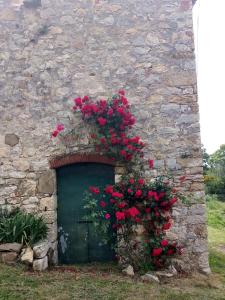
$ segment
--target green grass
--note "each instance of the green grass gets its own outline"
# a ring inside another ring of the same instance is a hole
[[[218,229],[225,230],[225,202],[218,201],[215,197],[207,197],[208,201],[207,199],[208,218],[208,225],[213,228]]]
[[[143,283],[138,279],[130,279],[123,276],[118,272],[114,266],[94,265],[79,267],[73,267],[65,269],[57,268],[49,272],[39,273],[28,272],[25,268],[20,266],[14,267],[0,264],[0,299],[18,300],[47,299],[67,300],[72,299],[103,300],[145,299],[170,300],[213,299],[224,299],[225,289],[221,282],[220,278],[213,276],[207,277],[199,274],[192,277],[181,277],[161,285],[149,283]]]
[[[112,264],[96,264],[81,266],[75,266],[63,268],[56,268],[48,272],[41,273],[29,272],[24,266],[9,266],[0,264],[0,300],[40,300],[44,299],[53,300],[71,300],[69,299],[82,300],[140,300],[144,299],[149,300],[153,299],[160,300],[225,300],[225,226],[224,221],[225,203],[212,199],[207,202],[209,217],[209,235],[210,265],[214,274],[207,276],[197,274],[190,277],[181,276],[171,280],[163,284],[143,283],[137,278],[132,279],[125,277],[118,271],[116,266]]]
[[[208,222],[208,232],[209,250],[210,254],[209,258],[210,260],[210,264],[212,271],[221,275],[222,275],[225,280],[225,202],[219,201],[218,202],[217,198],[212,196],[213,197],[207,197]]]

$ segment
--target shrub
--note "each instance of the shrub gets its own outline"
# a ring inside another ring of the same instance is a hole
[[[15,242],[29,245],[31,246],[42,239],[46,238],[47,234],[48,228],[44,221],[42,217],[35,216],[30,213],[25,213],[17,209],[11,212],[4,210],[0,210],[0,243],[11,243]]]

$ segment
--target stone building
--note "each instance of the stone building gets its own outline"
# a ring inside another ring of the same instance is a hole
[[[60,167],[71,164],[94,163],[108,165],[107,159],[95,156],[85,137],[68,139],[62,143],[51,139],[50,134],[58,121],[67,124],[73,119],[70,110],[72,99],[79,95],[89,94],[93,96],[104,97],[121,88],[125,89],[138,121],[136,131],[141,135],[148,146],[148,156],[155,160],[156,171],[160,174],[171,170],[179,183],[178,177],[185,175],[184,188],[189,195],[190,203],[177,205],[173,212],[175,223],[170,235],[185,245],[185,252],[182,259],[185,268],[209,272],[208,261],[207,237],[202,169],[202,160],[196,82],[192,22],[192,0],[111,0],[0,0],[0,123],[0,206],[13,207],[18,206],[27,211],[43,215],[49,226],[49,240],[56,251],[57,247],[57,184],[56,175]],[[115,173],[120,172],[117,167]]]

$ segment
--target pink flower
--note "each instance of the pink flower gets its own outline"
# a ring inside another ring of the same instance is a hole
[[[168,246],[168,241],[164,239],[164,240],[161,241],[161,246],[164,247]]]
[[[123,194],[118,192],[113,192],[112,195],[112,197],[122,198],[123,196]]]
[[[107,113],[107,115],[111,117],[113,114],[113,110],[114,109],[110,108]]]
[[[57,130],[55,130],[53,131],[51,136],[53,137],[57,137],[57,136],[59,133],[59,131]]]
[[[130,216],[134,218],[140,213],[138,209],[136,207],[132,207],[127,210],[127,211]]]
[[[90,185],[89,190],[94,194],[99,194],[100,193],[99,188],[91,186]]]
[[[97,120],[100,126],[104,126],[107,122],[107,120],[105,118],[99,117]]]
[[[154,194],[154,197],[155,201],[159,201],[159,197],[156,191]]]
[[[148,162],[150,170],[151,169],[153,169],[154,165],[154,160],[151,160],[151,158]]]
[[[116,219],[120,221],[120,220],[124,220],[125,218],[125,213],[123,212],[117,211],[116,214]]]
[[[129,189],[126,191],[130,194],[133,192],[131,191],[133,190]]]
[[[168,256],[173,255],[174,254],[174,250],[172,249],[168,249],[167,253],[165,254]]]
[[[117,205],[118,207],[118,208],[122,209],[123,208],[127,205],[125,201],[122,202]]]
[[[140,178],[139,180],[138,178],[138,182],[141,186],[142,185],[145,183],[144,179]]]
[[[148,194],[148,198],[153,197],[154,197],[155,192],[153,191],[149,191]]]
[[[59,132],[64,130],[64,125],[62,124],[58,124],[56,130],[59,131]]]
[[[142,191],[141,190],[137,190],[135,194],[135,197],[140,197],[142,195]]]
[[[107,143],[106,142],[106,140],[103,136],[101,139],[100,137],[100,142],[103,144]]]
[[[84,103],[85,102],[89,100],[89,98],[86,94],[83,98]]]
[[[149,207],[145,209],[145,211],[148,215],[150,213],[151,209],[150,207]]]
[[[110,214],[108,213],[106,214],[105,215],[105,219],[109,219],[110,218]]]
[[[74,101],[77,106],[80,107],[82,106],[82,100],[79,96],[78,98],[75,98]]]
[[[162,228],[163,230],[167,230],[170,229],[171,225],[171,223],[169,222],[167,223],[165,223]]]
[[[105,189],[105,191],[104,189],[105,193],[112,194],[113,192],[113,186],[112,185],[108,185]]]
[[[172,198],[169,202],[169,203],[172,207],[173,204],[177,202],[177,198],[173,197],[175,198]]]
[[[129,179],[130,184],[134,184],[134,179],[132,178]]]
[[[103,208],[107,206],[105,205],[107,205],[105,201],[101,200],[103,201],[100,201],[100,206]]]
[[[155,256],[160,256],[163,250],[162,248],[155,248],[152,250],[152,254],[150,255]]]
[[[117,92],[121,95],[124,96],[125,95],[125,91],[121,89]]]
[[[122,156],[126,156],[127,154],[125,150],[121,150],[120,153]]]

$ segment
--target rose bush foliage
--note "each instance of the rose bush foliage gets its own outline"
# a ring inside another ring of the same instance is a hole
[[[104,100],[95,101],[87,96],[75,98],[74,101],[73,111],[82,115],[82,119],[93,127],[93,132],[90,136],[94,143],[98,152],[104,152],[113,159],[118,158],[121,160],[128,161],[137,156],[142,157],[144,144],[139,136],[135,136],[131,135],[130,130],[136,122],[134,115],[130,111],[130,106],[123,90],[121,90],[108,101]],[[58,124],[55,130],[53,131],[52,136],[55,137],[63,131],[65,127],[61,124]]]
[[[129,256],[129,260],[136,268],[140,267],[139,254],[135,255],[136,249],[145,253],[144,257],[142,258],[149,267],[158,268],[162,268],[169,264],[170,258],[177,254],[181,254],[181,249],[175,241],[169,242],[165,237],[166,231],[170,229],[173,223],[171,214],[173,205],[177,202],[177,196],[175,191],[171,184],[171,180],[165,177],[156,177],[152,182],[147,182],[136,174],[135,176],[124,176],[119,184],[106,186],[102,191],[95,187],[90,187],[90,193],[86,193],[86,203],[85,208],[88,212],[87,219],[94,221],[98,232],[105,236],[106,241],[109,242],[108,238],[113,229],[113,237],[117,239],[117,245],[123,245],[125,255]],[[141,240],[135,240],[131,241],[131,236],[133,236],[137,225],[142,225],[144,229]],[[118,258],[121,259],[121,249],[117,249]]]

